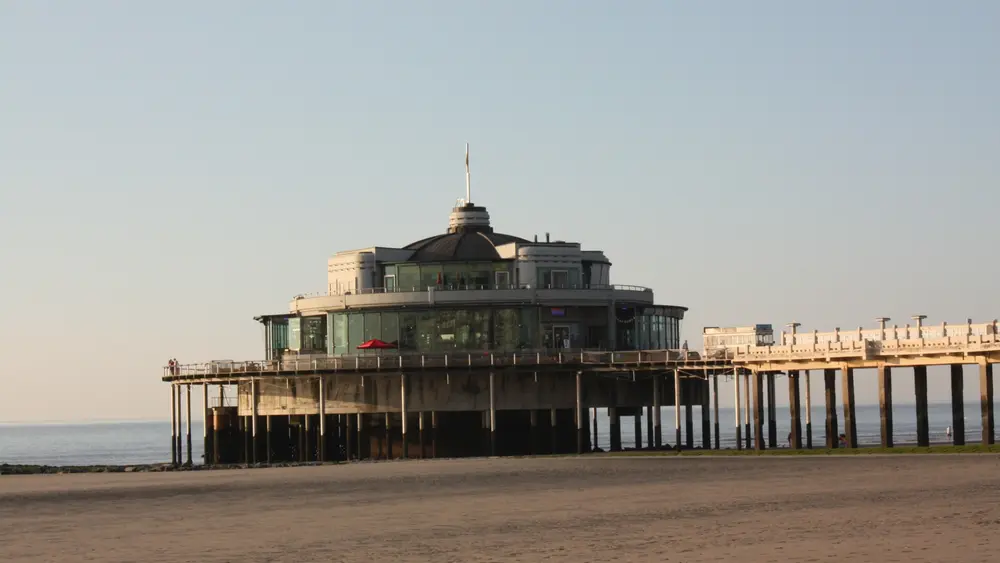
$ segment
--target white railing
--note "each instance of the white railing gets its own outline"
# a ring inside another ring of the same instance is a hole
[[[970,322],[951,325],[944,323],[939,325],[892,327],[869,329],[860,328],[846,331],[782,333],[778,344],[769,346],[744,346],[734,349],[730,357],[737,363],[776,360],[788,360],[812,358],[862,358],[869,359],[882,356],[917,355],[923,354],[992,351],[1000,348],[1000,333],[997,321],[974,324]]]
[[[192,379],[224,379],[231,376],[331,372],[387,371],[455,368],[460,369],[497,367],[577,365],[631,366],[672,365],[705,362],[697,352],[682,350],[602,351],[578,349],[536,350],[514,352],[460,352],[441,354],[399,353],[391,351],[368,355],[350,355],[296,359],[250,361],[216,361],[163,368],[163,378],[173,381]]]
[[[651,292],[653,289],[644,286],[615,284],[609,285],[551,285],[511,284],[436,284],[428,286],[404,287],[399,286],[389,289],[382,287],[342,291],[335,290],[324,293],[299,294],[293,297],[294,300],[321,297],[351,295],[383,294],[390,293],[414,293],[432,291],[477,291],[546,289],[569,290],[586,290],[605,291],[609,290],[622,291]]]
[[[822,344],[829,342],[904,340],[922,339],[959,338],[967,336],[990,335],[998,333],[998,321],[987,323],[974,324],[970,322],[955,324],[926,325],[918,327],[912,327],[908,325],[902,327],[894,326],[885,328],[841,330],[839,328],[832,332],[781,333],[780,342],[782,346],[809,344],[813,343]]]

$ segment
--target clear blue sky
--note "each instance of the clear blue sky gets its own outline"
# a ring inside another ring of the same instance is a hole
[[[803,330],[872,326],[878,314],[905,322],[916,311],[930,315],[929,322],[993,319],[997,314],[996,216],[1000,119],[1000,3],[992,1],[757,2],[342,2],[326,1],[94,2],[6,2],[0,5],[0,342],[0,421],[167,417],[168,388],[158,380],[165,359],[260,358],[263,338],[253,315],[285,311],[291,295],[324,289],[327,256],[338,250],[375,245],[400,245],[444,230],[449,208],[464,192],[463,143],[472,142],[474,201],[488,206],[498,230],[528,237],[545,232],[604,250],[614,263],[612,282],[652,286],[660,303],[689,306],[683,336],[699,348],[701,326],[799,321]],[[874,378],[867,374],[857,384],[859,401],[875,400]],[[913,397],[910,373],[898,373],[897,403]],[[946,399],[947,381],[932,371],[932,399]],[[970,372],[969,398],[979,390]]]

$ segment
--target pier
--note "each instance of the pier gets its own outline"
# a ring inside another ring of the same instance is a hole
[[[634,416],[637,447],[653,449],[719,448],[718,383],[733,384],[737,446],[760,450],[777,447],[776,375],[784,375],[788,385],[791,448],[813,448],[809,383],[812,372],[821,373],[824,388],[826,448],[856,447],[854,379],[868,369],[878,382],[882,447],[893,448],[891,370],[913,369],[918,446],[930,446],[927,410],[927,366],[950,366],[953,444],[965,445],[963,366],[975,365],[979,373],[983,445],[994,445],[993,364],[1000,361],[1000,335],[997,322],[924,325],[919,315],[914,326],[887,327],[883,317],[878,329],[799,333],[797,322],[773,344],[732,346],[722,358],[681,350],[620,351],[552,350],[518,353],[409,354],[394,352],[365,355],[183,365],[164,368],[163,380],[171,383],[172,447],[174,464],[191,464],[191,386],[202,387],[206,463],[261,463],[573,453],[592,452],[596,425],[591,413],[605,408],[611,420],[610,451],[621,451],[621,417]],[[663,406],[674,406],[674,432],[665,435],[660,413]],[[695,444],[693,406],[701,406],[701,443]],[[644,408],[647,416],[645,441],[640,417]],[[212,386],[220,391],[211,404],[208,399]]]
[[[892,370],[912,369],[914,379],[918,446],[930,445],[927,410],[927,367],[932,366],[950,366],[953,439],[955,445],[965,445],[964,380],[964,365],[976,365],[979,377],[983,445],[995,444],[993,364],[1000,362],[1000,338],[997,321],[975,324],[970,320],[956,324],[924,325],[925,315],[914,315],[914,325],[887,327],[887,317],[878,318],[879,328],[842,331],[798,333],[799,323],[789,323],[789,332],[782,332],[778,343],[766,345],[749,344],[731,348],[728,355],[734,366],[749,371],[753,380],[754,424],[757,429],[761,428],[760,391],[766,377],[767,392],[773,396],[774,374],[785,373],[789,380],[793,436],[800,423],[797,411],[800,377],[808,378],[812,370],[821,371],[824,379],[826,408],[827,448],[836,448],[838,431],[837,406],[837,376],[839,372],[844,414],[843,429],[847,447],[857,447],[857,431],[853,414],[855,410],[854,386],[856,371],[873,370],[878,383],[882,442],[883,447],[892,447],[892,388],[890,374]],[[755,448],[763,447],[761,434],[756,432]]]
[[[235,390],[233,403],[219,398],[204,411],[206,463],[260,463],[575,453],[592,452],[591,412],[606,408],[611,418],[611,451],[621,451],[621,417],[632,416],[637,421],[646,406],[648,428],[646,440],[636,440],[650,449],[694,447],[693,405],[702,407],[701,448],[719,448],[718,416],[713,427],[708,412],[718,408],[718,377],[735,370],[730,361],[706,360],[682,350],[621,352],[571,351],[498,354],[402,354],[245,362],[221,362],[165,368],[163,380],[171,383],[174,463],[185,464],[181,435],[184,417],[183,398],[193,386],[201,386],[204,397],[212,387]],[[686,408],[684,425],[676,415],[670,444],[662,429],[660,406],[674,406],[677,413]],[[191,462],[189,429],[186,464]]]

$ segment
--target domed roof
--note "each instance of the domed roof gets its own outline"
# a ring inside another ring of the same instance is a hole
[[[449,219],[449,227],[447,233],[420,240],[403,247],[414,252],[409,261],[420,262],[451,261],[492,261],[502,259],[495,247],[513,242],[529,243],[523,238],[493,232],[489,222],[489,215],[486,208],[462,201],[453,209]]]
[[[410,260],[417,262],[448,261],[492,261],[502,259],[495,247],[513,242],[527,243],[528,241],[519,237],[504,234],[474,230],[460,230],[423,239],[410,244],[403,248],[415,251]]]

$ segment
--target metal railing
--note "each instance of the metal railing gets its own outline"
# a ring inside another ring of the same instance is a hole
[[[562,349],[513,352],[462,352],[438,354],[402,353],[381,353],[374,355],[351,355],[297,359],[246,361],[220,361],[164,367],[164,378],[175,380],[236,376],[256,374],[289,374],[319,372],[340,372],[417,370],[428,369],[553,366],[588,366],[601,365],[618,367],[667,365],[713,362],[702,358],[695,352],[681,350],[603,351]]]
[[[294,300],[322,297],[356,295],[407,293],[415,293],[431,291],[486,291],[509,290],[568,290],[619,291],[652,292],[652,289],[644,286],[615,284],[605,285],[576,285],[572,284],[566,285],[498,284],[434,284],[436,285],[404,287],[398,286],[391,288],[378,287],[344,291],[317,292],[306,294],[299,294],[293,297]]]
[[[993,351],[1000,348],[1000,333],[997,321],[975,324],[969,321],[965,323],[922,326],[891,327],[843,331],[782,334],[778,344],[766,346],[744,346],[733,348],[730,356],[736,363],[758,361],[816,358],[871,358],[883,356],[915,355]]]

